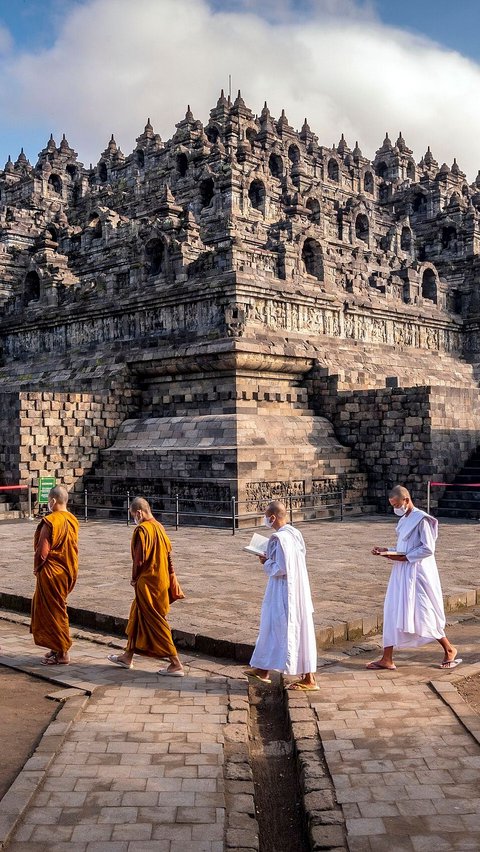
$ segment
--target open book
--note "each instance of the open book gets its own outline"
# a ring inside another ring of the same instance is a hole
[[[260,556],[265,555],[269,539],[268,538],[257,533],[254,533],[249,544],[242,549],[255,555]]]

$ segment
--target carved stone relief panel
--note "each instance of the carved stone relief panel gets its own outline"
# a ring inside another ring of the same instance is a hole
[[[289,496],[301,498],[305,493],[305,480],[296,480],[280,481],[275,481],[247,482],[245,486],[245,491],[246,511],[262,511],[270,500],[277,499],[284,499]],[[301,504],[301,499],[297,503]]]

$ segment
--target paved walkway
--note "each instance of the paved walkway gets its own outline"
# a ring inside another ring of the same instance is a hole
[[[247,684],[240,667],[192,656],[183,658],[188,670],[184,679],[157,676],[158,662],[137,657],[135,670],[129,672],[105,661],[110,648],[84,640],[77,641],[72,652],[72,666],[47,668],[39,664],[41,650],[33,646],[25,624],[0,621],[2,653],[0,664],[11,663],[59,685],[95,691],[78,719],[72,724],[39,789],[35,793],[20,824],[11,837],[10,852],[192,852],[223,852],[225,833],[230,842],[243,827],[242,820],[250,825],[243,833],[244,847],[255,848],[256,842],[252,789],[245,754],[247,739]],[[41,781],[41,754],[35,755],[0,806],[0,828],[20,791]],[[54,740],[66,731],[63,722],[54,722],[48,733]],[[227,757],[233,757],[239,773],[229,780]]]
[[[66,685],[94,692],[87,705],[68,730],[62,721],[53,723],[46,738],[59,750],[51,763],[42,762],[42,749],[33,757],[0,806],[0,827],[23,793],[27,810],[12,837],[9,852],[211,852],[256,848],[252,786],[247,754],[247,686],[239,666],[194,655],[183,656],[188,675],[183,679],[159,678],[155,661],[138,657],[133,672],[106,663],[109,648],[81,638],[74,643],[71,666],[44,668],[39,662],[41,651],[33,645],[24,619],[16,616],[13,621],[0,620],[1,661],[50,679],[49,692]],[[321,691],[309,694],[289,693],[295,729],[312,762],[321,758],[314,732],[305,723],[308,703],[314,712],[327,763],[347,827],[349,852],[463,852],[480,849],[480,717],[468,709],[451,682],[479,672],[480,614],[478,610],[452,621],[447,632],[460,649],[465,663],[458,669],[446,672],[439,670],[440,650],[436,644],[397,654],[397,671],[375,673],[364,668],[375,652],[356,645],[325,653],[318,677]],[[308,801],[317,814],[323,837],[337,832],[337,826],[322,824],[322,809],[331,808],[321,775],[310,765]],[[452,708],[463,718],[475,735],[464,726]],[[31,788],[40,785],[29,802]],[[450,699],[450,707],[439,695]]]
[[[321,692],[308,696],[315,711],[326,759],[345,818],[350,852],[448,852],[480,849],[480,718],[464,704],[451,682],[480,671],[479,658],[480,617],[477,610],[477,618],[449,627],[449,636],[461,649],[464,665],[447,673],[438,668],[441,649],[434,643],[414,651],[397,653],[397,671],[379,673],[364,670],[367,658],[363,655],[321,671],[319,678]],[[472,736],[431,685],[432,680],[451,700],[452,706],[458,708],[477,737]]]
[[[239,531],[234,537],[227,531],[186,528],[168,530],[173,542],[175,562],[180,580],[187,594],[187,600],[176,603],[171,612],[172,626],[181,631],[253,645],[257,635],[260,607],[266,580],[258,560],[241,549],[251,538],[252,531]],[[306,540],[308,565],[316,611],[315,615],[317,630],[330,624],[342,632],[347,621],[368,632],[377,625],[377,618],[382,616],[384,595],[390,567],[386,560],[371,556],[370,551],[373,544],[391,546],[395,545],[395,518],[379,516],[369,519],[299,525]],[[129,545],[133,527],[103,522],[90,522],[80,527],[80,573],[76,588],[68,600],[71,605],[119,617],[127,617],[131,601]],[[444,593],[455,597],[460,591],[480,589],[480,564],[478,558],[480,542],[480,524],[469,521],[441,521],[437,555]],[[32,572],[32,541],[35,522],[22,521],[0,523],[0,591],[30,597],[34,588]],[[266,527],[258,531],[268,536]]]

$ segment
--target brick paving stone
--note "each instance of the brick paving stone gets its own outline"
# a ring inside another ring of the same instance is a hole
[[[353,836],[349,838],[348,843],[349,852],[371,852],[372,847],[371,846],[369,838],[360,836]]]
[[[359,815],[363,818],[374,818],[378,817],[382,818],[399,815],[399,810],[397,804],[386,802],[360,802],[358,805]],[[356,814],[354,818],[358,818]]]
[[[136,658],[135,670],[116,670],[106,661],[107,649],[99,656],[98,645],[82,640],[75,643],[81,666],[74,662],[61,673],[63,685],[69,685],[88,675],[101,688],[94,692],[82,715],[63,730],[57,753],[45,773],[35,770],[19,775],[17,799],[44,777],[43,785],[35,791],[23,818],[14,831],[10,848],[27,852],[144,852],[148,850],[176,852],[223,852],[227,801],[224,790],[223,768],[229,685],[246,707],[248,686],[239,666],[230,666],[232,681],[216,673],[225,665],[220,661],[200,660],[201,668],[196,668],[197,657],[184,658],[188,668],[180,687],[172,688],[167,681],[159,683],[154,660]],[[9,637],[9,654],[13,655],[16,648],[24,649],[27,630],[23,624],[2,622],[1,631]],[[239,792],[228,797],[231,807],[246,814],[254,814],[253,796]],[[41,676],[44,672],[33,647],[29,664]],[[233,728],[239,732],[240,719],[236,718]],[[4,799],[7,807],[13,788]],[[90,660],[93,671],[86,674]]]
[[[80,718],[73,722],[63,742],[61,733],[49,738],[54,746],[64,742],[47,772],[45,785],[34,796],[11,844],[25,852],[49,852],[57,847],[65,852],[132,852],[151,849],[182,852],[223,851],[223,821],[218,816],[233,799],[244,814],[253,812],[253,798],[245,793],[241,781],[228,781],[226,796],[223,781],[224,724],[228,704],[235,692],[237,667],[182,654],[189,670],[181,685],[158,681],[155,661],[138,658],[134,671],[122,671],[106,664],[106,651],[89,641],[76,641],[69,669],[50,672],[61,688],[89,683],[99,687]],[[364,671],[365,658],[332,652],[332,666],[323,666],[319,675],[321,692],[292,699],[292,708],[303,711],[308,700],[315,709],[328,766],[335,783],[336,797],[348,821],[350,849],[359,852],[409,852],[480,848],[478,775],[480,747],[427,683],[433,679],[446,683],[448,675],[431,667],[439,660],[436,646],[426,646],[414,654],[400,653],[397,672],[379,673]],[[28,651],[26,629],[17,623],[4,630],[9,640],[8,651],[41,675],[37,648]],[[304,711],[296,713],[302,747],[316,760],[317,743],[303,727],[309,720]],[[478,627],[471,627],[471,645],[461,647],[465,660],[477,660]],[[34,833],[58,828],[55,841],[39,841]],[[242,712],[245,705],[245,685],[241,683],[239,701],[234,712]],[[180,824],[176,817],[195,813],[201,821]],[[32,812],[49,814],[48,820],[28,821]],[[340,826],[320,825],[314,828],[325,830]],[[94,832],[106,829],[100,840]]]
[[[370,838],[370,846],[371,852],[413,852],[414,847],[409,837],[384,837],[378,836]]]
[[[112,837],[112,826],[104,825],[90,825],[80,824],[75,826],[72,833],[72,840],[76,842],[107,841]]]
[[[365,818],[361,817],[356,819],[346,820],[347,831],[350,836],[362,835],[369,837],[375,835],[387,833],[385,823],[382,818]]]
[[[438,649],[434,643],[414,652],[399,652],[396,672],[387,674],[364,671],[365,658],[352,657],[330,667],[323,667],[318,675],[320,690],[310,701],[319,719],[318,729],[337,798],[345,818],[350,852],[448,852],[480,849],[480,795],[478,783],[480,764],[480,747],[452,711],[429,686],[429,680],[438,679]],[[458,638],[450,631],[451,640],[462,647],[462,656],[476,658],[480,630],[478,620],[470,627],[458,625]],[[442,674],[442,687],[448,682],[448,674]],[[348,681],[346,674],[355,675]]]

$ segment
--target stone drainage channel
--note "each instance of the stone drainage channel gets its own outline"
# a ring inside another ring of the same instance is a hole
[[[313,710],[303,694],[285,691],[282,677],[273,675],[271,687],[252,681],[249,686],[250,721],[249,726],[249,754],[255,790],[255,805],[259,831],[259,852],[305,852],[318,849],[347,849],[342,809],[336,806],[333,785],[324,760]]]
[[[259,827],[259,845],[261,852],[302,852],[308,848],[305,816],[288,716],[287,706],[281,681],[277,676],[271,686],[251,684],[249,688],[250,718],[249,746],[250,760],[254,783],[256,815]]]

